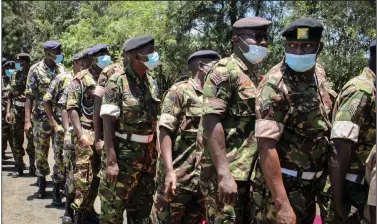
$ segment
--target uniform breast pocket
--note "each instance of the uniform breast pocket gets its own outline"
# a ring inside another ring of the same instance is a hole
[[[142,109],[139,101],[137,98],[130,94],[124,94],[122,97],[122,105],[123,113],[122,115],[124,119],[127,123],[139,123],[144,113]]]

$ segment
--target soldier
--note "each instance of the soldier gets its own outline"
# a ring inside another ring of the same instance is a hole
[[[248,210],[252,168],[256,157],[256,143],[253,137],[254,133],[254,100],[258,83],[257,66],[267,54],[267,30],[271,22],[259,17],[250,17],[238,20],[233,25],[233,54],[219,61],[206,75],[203,93],[204,98],[203,105],[203,116],[202,121],[203,131],[198,131],[198,144],[205,147],[203,157],[201,161],[201,175],[200,179],[201,189],[205,197],[207,222],[212,223],[248,223],[250,219]],[[204,143],[200,142],[203,137]]]
[[[204,50],[193,53],[188,59],[188,66],[193,76],[185,81],[178,82],[172,86],[165,96],[162,105],[162,113],[158,123],[159,131],[159,141],[161,153],[161,157],[158,162],[157,171],[157,191],[154,197],[154,202],[152,215],[154,219],[152,223],[199,223],[206,216],[203,213],[204,204],[203,197],[200,191],[199,184],[199,178],[200,170],[199,163],[201,154],[196,147],[196,139],[197,131],[202,112],[201,106],[203,98],[202,94],[205,75],[210,63],[214,63],[222,58],[216,52],[208,50]]]
[[[26,99],[25,94],[27,75],[30,68],[30,55],[25,53],[21,53],[16,55],[16,65],[15,63],[16,72],[12,75],[10,84],[11,88],[8,99],[7,111],[6,116],[6,121],[11,124],[11,133],[13,141],[14,153],[14,158],[16,163],[16,167],[17,171],[12,174],[13,179],[23,175],[24,166],[23,157],[25,153],[23,146],[24,140],[24,135],[23,128],[25,123],[24,119],[25,111],[25,103]],[[29,172],[31,175],[35,175],[35,150],[32,135],[27,135],[27,144],[26,151],[29,157]]]
[[[153,195],[155,191],[155,179],[157,152],[155,145],[155,132],[159,100],[156,95],[158,90],[155,80],[146,72],[159,65],[159,55],[154,49],[154,36],[145,35],[132,38],[126,41],[123,47],[123,58],[129,62],[122,71],[114,71],[114,74],[108,75],[109,79],[106,85],[100,114],[104,121],[104,138],[106,161],[106,165],[102,171],[99,194],[101,201],[101,208],[100,223],[107,224],[118,224],[123,222],[123,210],[127,209],[127,222],[140,224],[149,223],[149,217],[153,201]]]
[[[45,58],[33,65],[30,69],[27,79],[26,89],[25,93],[26,97],[25,108],[25,123],[24,130],[27,135],[30,135],[32,119],[31,118],[31,113],[32,111],[34,143],[36,154],[36,161],[38,181],[39,186],[37,194],[37,198],[43,199],[45,197],[46,181],[46,175],[50,175],[50,170],[48,162],[48,153],[50,144],[50,140],[52,128],[50,124],[46,113],[43,106],[43,97],[47,90],[52,79],[57,75],[65,72],[62,64],[61,64],[63,57],[60,43],[56,41],[47,41],[44,45]]]
[[[73,132],[73,128],[74,127],[70,126],[68,115],[66,108],[68,93],[71,90],[69,85],[65,89],[57,104],[57,108],[58,106],[62,112],[62,125],[64,129],[64,148],[63,154],[64,166],[66,173],[65,189],[66,199],[65,208],[65,212],[62,218],[62,224],[72,224],[74,219],[74,213],[71,205],[74,201],[74,197],[75,193],[74,188],[74,178],[73,171],[74,173],[76,159],[75,158],[75,146],[77,139]],[[75,75],[84,70],[88,69],[91,64],[91,59],[88,55],[89,48],[88,48],[73,56],[72,59],[73,67],[73,71]]]
[[[93,206],[98,190],[99,180],[97,176],[100,166],[100,158],[93,146],[94,142],[93,117],[93,110],[94,92],[98,78],[103,68],[111,64],[111,58],[109,55],[109,46],[105,44],[98,44],[88,51],[88,55],[92,58],[92,65],[86,70],[84,70],[77,74],[71,83],[67,101],[67,109],[70,121],[74,129],[77,140],[75,149],[76,159],[76,169],[74,170],[75,192],[75,198],[72,206],[75,211],[75,223],[83,224],[88,223],[90,213],[96,215]]]
[[[7,106],[7,100],[10,88],[10,79],[11,75],[15,72],[14,61],[7,61],[7,59],[6,58],[2,58],[2,89],[2,142],[2,159],[6,159],[5,154],[5,152],[7,148],[8,141],[12,151],[13,153],[13,143],[11,135],[11,131],[10,124],[7,123],[5,119],[7,117],[3,116],[6,114]]]
[[[256,102],[256,119],[255,135],[257,139],[260,161],[257,166],[254,190],[253,194],[256,211],[256,223],[297,223],[313,223],[316,212],[315,198],[322,198],[322,189],[319,184],[326,180],[327,175],[322,174],[326,165],[329,152],[328,147],[328,136],[331,128],[330,115],[332,104],[327,87],[326,75],[323,69],[316,61],[323,47],[321,40],[323,25],[319,22],[310,18],[301,18],[289,24],[283,31],[282,36],[286,38],[284,42],[285,58],[268,72],[258,88]],[[320,208],[323,202],[319,200]]]
[[[53,168],[53,179],[54,183],[53,188],[53,196],[52,205],[57,206],[61,206],[62,202],[60,196],[60,188],[62,184],[65,180],[65,170],[63,162],[64,131],[62,124],[62,112],[61,107],[57,107],[57,103],[66,88],[73,78],[72,74],[68,72],[64,72],[55,76],[52,80],[46,93],[43,98],[44,109],[45,109],[48,119],[49,123],[52,128],[53,132],[52,136],[53,138],[53,142],[54,158],[55,162]]]
[[[367,199],[368,191],[368,187],[365,183],[364,179],[365,175],[365,162],[371,150],[376,142],[376,112],[375,107],[376,51],[376,43],[374,40],[370,47],[370,56],[369,67],[364,68],[361,74],[347,82],[339,94],[334,108],[333,117],[333,126],[331,132],[331,138],[333,145],[333,151],[329,163],[329,172],[331,183],[333,196],[333,200],[336,211],[335,219],[344,221],[353,219],[352,223],[359,223],[362,218],[365,203]]]
[[[365,178],[369,186],[369,190],[368,197],[366,205],[367,205],[368,211],[364,211],[364,217],[368,217],[365,215],[369,213],[370,221],[370,223],[376,223],[376,145],[374,145],[366,161],[366,173]]]

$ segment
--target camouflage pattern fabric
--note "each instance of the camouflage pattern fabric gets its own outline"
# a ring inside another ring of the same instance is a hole
[[[353,141],[350,165],[348,172],[349,173],[358,175],[358,181],[362,181],[365,176],[365,162],[373,147],[376,141],[376,121],[375,98],[376,89],[375,88],[375,74],[369,68],[365,68],[360,75],[350,80],[342,89],[337,99],[333,112],[333,127],[331,133],[331,139],[345,139]],[[346,180],[344,195],[347,195],[346,203],[349,203],[357,208],[360,215],[360,221],[362,218],[364,211],[364,205],[367,199],[368,191],[368,187],[364,184],[356,183]]]
[[[10,111],[11,119],[11,133],[13,141],[14,150],[13,151],[13,155],[16,163],[22,163],[22,158],[25,154],[25,151],[23,147],[24,139],[24,124],[25,108],[24,103],[25,105],[26,98],[24,94],[26,87],[26,83],[27,75],[20,72],[18,72],[11,76],[9,98],[12,102],[12,106]],[[35,150],[33,142],[33,135],[31,134],[30,136],[26,136],[28,143],[26,149],[26,151],[30,159],[34,161],[35,157]]]
[[[322,178],[327,179],[326,169],[329,152],[328,136],[331,126],[329,118],[332,107],[332,102],[329,94],[324,70],[319,64],[315,64],[315,75],[311,77],[299,76],[287,66],[281,62],[270,70],[259,86],[256,103],[256,137],[275,139],[277,143],[276,148],[282,168],[299,171],[298,178],[283,174],[283,182],[291,205],[296,213],[297,223],[312,223],[315,216],[315,197],[321,198],[317,201],[323,209],[322,203],[327,203]],[[255,214],[257,223],[276,222],[275,206],[272,202],[271,194],[265,182],[261,169],[256,169],[253,196],[255,203]],[[300,177],[300,172],[323,172],[321,176],[313,180],[305,180]],[[321,211],[323,215],[327,211]]]
[[[64,90],[66,89],[73,78],[71,74],[66,72],[58,75],[53,79],[43,99],[45,101],[50,101],[52,104],[54,118],[59,125],[58,131],[52,134],[53,140],[54,159],[55,161],[53,169],[53,178],[54,182],[59,183],[65,181],[65,170],[63,158],[64,136],[64,130],[61,124],[61,119],[62,121],[61,115],[62,111],[61,107],[57,106],[59,100],[63,94]]]
[[[80,122],[82,126],[83,136],[91,143],[91,147],[83,147],[77,142],[75,147],[76,163],[74,173],[74,179],[75,197],[74,202],[72,205],[73,209],[78,210],[84,210],[89,211],[93,206],[98,191],[99,179],[97,176],[99,169],[99,161],[100,157],[96,154],[94,147],[94,133],[92,125],[93,103],[94,99],[93,92],[96,85],[94,73],[91,68],[82,71],[76,75],[69,86],[69,90],[67,98],[67,110],[75,108],[79,114]]]
[[[178,195],[174,197],[173,201],[167,202],[164,198],[164,194],[165,170],[162,158],[158,160],[157,178],[158,190],[155,195],[153,212],[157,223],[181,223],[180,220],[187,222],[198,223],[205,215],[200,213],[200,202],[202,198],[199,187],[199,182],[200,168],[199,164],[201,153],[196,146],[196,139],[197,131],[202,111],[202,91],[196,85],[195,81],[190,78],[189,80],[180,82],[172,86],[166,94],[161,108],[161,116],[158,123],[159,127],[164,127],[171,131],[173,144],[172,153],[173,167],[177,177],[177,189]],[[179,195],[181,191],[183,195]]]
[[[9,83],[10,81],[8,77],[4,76],[2,78],[2,103],[1,101],[2,107],[2,151],[3,153],[6,151],[8,142],[9,142],[12,152],[13,152],[13,143],[11,133],[10,125],[6,122],[5,118],[7,105],[7,100],[9,93],[10,88]]]
[[[127,221],[130,223],[149,223],[149,217],[153,202],[153,195],[155,192],[155,181],[157,153],[155,145],[156,135],[150,143],[140,143],[117,137],[114,143],[114,147],[119,167],[118,182],[114,185],[108,182],[105,176],[106,170],[106,165],[100,173],[101,180],[99,194],[101,201],[101,208],[100,223],[123,223],[123,211],[126,209],[128,214]],[[152,135],[155,131],[158,111],[158,104],[159,100],[156,95],[157,91],[152,78],[148,74],[143,80],[138,78],[136,74],[129,65],[123,70],[115,71],[110,77],[106,85],[101,110],[101,116],[106,115],[114,116],[118,119],[115,124],[115,131],[122,134]],[[107,156],[103,153],[102,157]]]
[[[208,139],[208,133],[203,132],[202,124],[199,125],[198,140],[198,146],[204,151],[203,156],[200,162],[201,170],[201,188],[203,193],[206,198],[206,205],[207,219],[212,220],[210,223],[235,223],[235,221],[244,219],[244,215],[243,208],[247,206],[240,203],[247,203],[248,193],[244,192],[244,189],[249,187],[243,185],[250,185],[251,171],[256,158],[257,148],[256,141],[254,137],[255,111],[255,102],[256,88],[258,84],[258,78],[249,71],[246,66],[234,53],[231,57],[224,58],[214,65],[210,71],[206,75],[203,93],[203,115],[210,114],[215,114],[221,116],[221,123],[224,129],[225,134],[227,158],[229,165],[229,169],[235,180],[243,187],[239,189],[239,200],[236,207],[226,206],[218,204],[217,193],[217,179],[215,167],[212,161],[209,149],[205,144],[205,139]],[[226,221],[220,222],[223,217]],[[241,181],[245,183],[239,183]]]
[[[168,224],[173,223],[196,224],[201,222],[204,218],[205,213],[204,202],[204,198],[202,194],[199,189],[194,192],[186,190],[181,188],[177,188],[176,192],[177,196],[173,197],[171,201],[167,202],[164,196],[164,185],[159,184],[157,188],[157,192],[154,196],[154,202],[152,211],[151,215],[152,223]]]
[[[50,170],[48,162],[48,153],[50,144],[50,140],[52,132],[52,128],[49,123],[43,104],[43,98],[47,91],[49,87],[51,80],[56,76],[66,72],[62,64],[57,64],[55,69],[52,70],[45,64],[44,59],[30,67],[26,83],[25,95],[33,96],[35,100],[34,99],[32,114],[34,140],[34,144],[36,153],[36,158],[37,176],[44,176],[50,174]]]

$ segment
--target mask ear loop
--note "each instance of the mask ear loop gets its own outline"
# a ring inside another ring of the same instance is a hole
[[[245,41],[240,37],[238,37],[243,43],[249,47],[249,52],[250,50],[250,45],[247,44],[246,41]],[[240,49],[242,53],[246,54],[248,52],[244,52],[240,46],[238,44],[238,48]]]

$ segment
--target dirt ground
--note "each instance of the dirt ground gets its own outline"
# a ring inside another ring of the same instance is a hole
[[[10,159],[2,161],[2,218],[1,223],[6,224],[59,224],[64,213],[64,206],[61,208],[51,207],[52,195],[52,189],[53,185],[51,176],[46,177],[48,183],[46,191],[46,199],[37,199],[34,194],[37,192],[37,186],[35,185],[37,178],[28,175],[28,170],[24,170],[24,177],[12,178],[11,176],[14,171],[14,161],[9,146],[5,155]],[[51,170],[52,175],[52,167],[54,163],[52,149],[50,149],[49,156],[49,163]],[[98,214],[100,211],[100,207],[99,198],[97,197],[95,204],[95,208]],[[28,167],[29,165],[28,156],[27,155],[23,158]],[[62,201],[66,201],[64,197]]]

